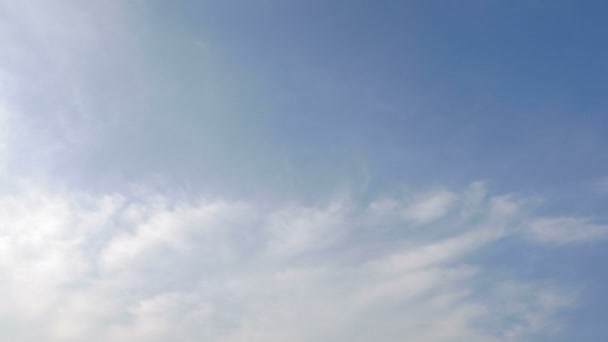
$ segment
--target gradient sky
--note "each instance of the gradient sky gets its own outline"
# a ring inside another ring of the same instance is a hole
[[[608,297],[605,290],[608,273],[608,113],[608,3],[604,1],[535,1],[199,0],[150,1],[0,0],[0,341],[432,341],[603,341],[608,339]]]

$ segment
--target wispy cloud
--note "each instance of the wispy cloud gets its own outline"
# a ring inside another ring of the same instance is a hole
[[[558,217],[554,218],[543,218],[534,220],[530,222],[529,227],[526,231],[526,235],[530,238],[537,241],[558,245],[562,244],[577,243],[601,240],[608,238],[608,225],[592,223],[589,219],[572,217]]]
[[[407,219],[414,222],[422,224],[431,222],[444,216],[448,211],[456,198],[456,197],[453,193],[446,191],[433,192],[435,193],[426,194],[417,199],[403,210],[403,216]]]
[[[560,328],[554,316],[575,303],[573,294],[558,286],[541,285],[513,277],[508,288],[501,282],[485,284],[486,290],[479,292],[480,281],[492,273],[482,265],[471,264],[468,258],[506,236],[522,232],[512,226],[524,215],[504,196],[489,196],[471,209],[471,200],[454,202],[453,213],[445,217],[440,224],[459,226],[442,236],[421,238],[408,226],[417,224],[402,216],[395,226],[385,217],[351,201],[332,202],[315,207],[295,205],[262,208],[253,203],[224,201],[186,201],[157,196],[139,200],[126,193],[96,197],[75,193],[55,193],[30,185],[11,195],[0,195],[1,240],[2,320],[13,322],[15,340],[165,341],[170,340],[259,341],[374,340],[413,339],[431,341],[476,340],[518,340]],[[552,221],[539,221],[521,236],[545,231],[547,222],[576,224],[576,220],[559,218]],[[463,212],[476,213],[463,225]],[[453,196],[464,199],[471,189]],[[553,243],[552,237],[534,240]]]

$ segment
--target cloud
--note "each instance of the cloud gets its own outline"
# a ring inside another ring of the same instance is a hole
[[[528,228],[525,233],[527,237],[533,240],[546,243],[559,245],[563,244],[587,242],[590,241],[603,240],[608,237],[608,225],[591,223],[589,219],[573,217],[556,217],[552,218],[542,218],[530,221]]]
[[[429,223],[444,216],[448,211],[456,199],[456,195],[448,191],[439,191],[432,193],[423,195],[405,208],[402,213],[405,218],[413,222],[421,224]]]
[[[291,255],[320,250],[330,247],[345,233],[347,223],[345,218],[349,209],[345,203],[340,202],[336,202],[331,204],[326,208],[305,208],[298,206],[290,207],[283,209],[271,214],[268,227],[271,239],[269,242],[270,253],[282,255]]]
[[[492,270],[467,260],[505,236],[521,234],[522,230],[512,228],[522,217],[521,203],[512,196],[480,196],[477,182],[461,194],[450,195],[464,200],[452,203],[450,213],[434,224],[457,227],[441,230],[439,235],[420,235],[409,218],[369,210],[377,204],[361,205],[352,200],[337,200],[315,206],[291,205],[260,206],[250,202],[214,200],[182,200],[159,195],[138,197],[126,193],[98,196],[72,192],[59,192],[23,183],[12,192],[0,195],[0,231],[1,321],[14,327],[2,333],[16,341],[44,340],[49,341],[263,341],[377,340],[474,341],[522,340],[560,330],[559,313],[575,305],[577,297],[563,287],[520,280],[514,273],[508,281],[492,281]],[[557,224],[573,229],[580,221],[559,218],[550,220],[539,219],[522,236],[549,243],[563,240],[547,230]],[[599,233],[586,233],[577,238],[587,240]],[[410,207],[410,203],[394,200],[398,207]],[[593,231],[604,230],[589,224]]]

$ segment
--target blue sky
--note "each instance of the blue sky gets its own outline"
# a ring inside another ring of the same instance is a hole
[[[608,104],[604,95],[608,89],[606,2],[597,1],[309,1],[287,0],[166,1],[48,2],[0,0],[0,142],[0,298],[0,337],[17,341],[404,341],[604,341],[608,299],[604,292],[608,201]]]

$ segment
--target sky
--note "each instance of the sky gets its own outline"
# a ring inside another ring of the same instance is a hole
[[[10,341],[109,341],[113,342],[234,341],[603,341],[607,339],[608,296],[606,292],[608,247],[608,61],[608,3],[601,1],[554,1],[175,0],[41,1],[0,0],[0,339]]]

